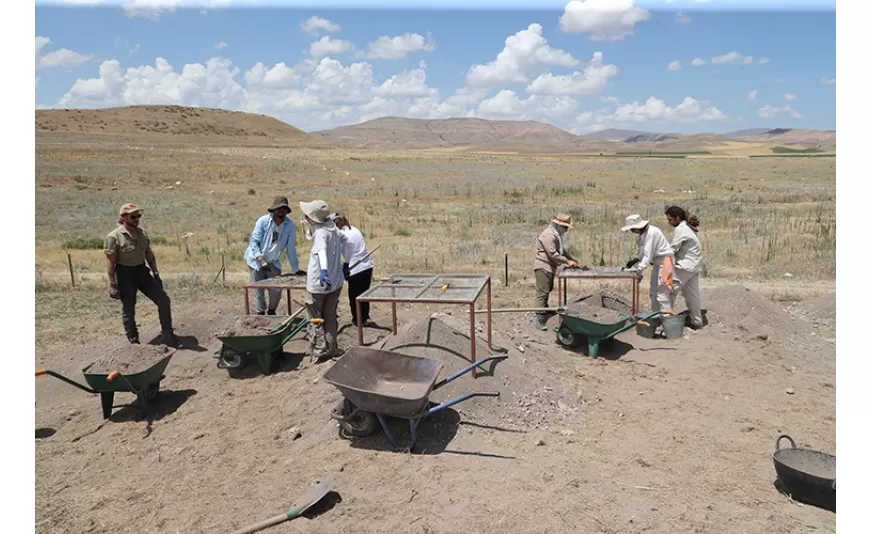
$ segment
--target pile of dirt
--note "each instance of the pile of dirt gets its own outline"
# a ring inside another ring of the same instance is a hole
[[[269,335],[276,325],[276,322],[263,316],[245,316],[236,318],[231,322],[221,331],[216,334],[216,337],[229,337],[258,336]]]
[[[528,346],[522,354],[497,350],[500,332],[493,331],[493,351],[487,346],[485,333],[476,334],[476,361],[492,356],[508,355],[508,359],[495,363],[493,376],[489,376],[490,364],[484,365],[476,379],[469,373],[433,392],[433,401],[442,402],[470,392],[499,392],[499,398],[476,398],[457,405],[454,410],[471,415],[476,422],[493,424],[506,422],[528,428],[535,428],[563,422],[578,412],[580,402],[576,392],[562,385],[555,384],[551,376],[537,376],[524,365],[527,358],[543,361],[548,356]],[[409,324],[395,336],[387,336],[376,348],[414,356],[435,359],[445,363],[440,378],[446,378],[470,365],[470,339],[467,333],[468,326],[455,318],[438,314]]]
[[[130,345],[123,348],[112,349],[110,354],[105,355],[88,367],[87,373],[108,374],[116,370],[124,374],[135,374],[146,370],[156,364],[174,350],[164,345]]]
[[[593,306],[597,306],[611,310],[627,313],[631,311],[631,301],[608,287],[598,291],[586,294],[572,301],[576,303],[581,302]]]
[[[833,325],[836,321],[836,293],[832,293],[827,295],[804,301],[795,306],[794,311],[798,311],[803,315],[821,322]]]
[[[618,323],[625,320],[624,316],[615,311],[604,307],[587,304],[583,302],[569,304],[566,309],[571,316],[600,324],[609,325]]]
[[[726,285],[711,290],[703,295],[702,306],[709,310],[708,319],[711,325],[723,326],[738,331],[740,336],[747,339],[756,338],[778,340],[786,340],[799,333],[799,326],[786,310],[767,298],[740,285]]]

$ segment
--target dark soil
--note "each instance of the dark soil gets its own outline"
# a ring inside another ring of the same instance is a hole
[[[613,310],[598,306],[587,304],[584,301],[579,303],[573,303],[566,308],[568,312],[571,316],[606,325],[617,323],[624,320],[624,316]]]
[[[153,366],[168,355],[172,349],[162,345],[129,345],[129,347],[119,348],[102,357],[91,365],[88,369],[88,373],[108,374],[116,370],[124,374],[134,374],[142,372]]]
[[[259,336],[268,335],[279,323],[261,316],[246,316],[237,318],[228,324],[224,330],[215,334],[219,337],[230,337]]]

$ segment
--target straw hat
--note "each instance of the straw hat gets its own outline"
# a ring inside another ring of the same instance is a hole
[[[303,213],[316,223],[323,224],[330,220],[329,218],[332,213],[327,203],[322,200],[315,200],[311,202],[300,202],[300,207]]]
[[[574,228],[571,223],[571,214],[561,213],[549,222],[551,222],[570,229]]]
[[[622,232],[628,231],[634,229],[642,229],[648,225],[649,221],[642,219],[640,215],[636,214],[633,214],[625,218],[626,225],[621,228]]]

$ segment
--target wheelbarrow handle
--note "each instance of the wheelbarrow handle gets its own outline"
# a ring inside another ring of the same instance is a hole
[[[48,375],[54,377],[91,394],[95,394],[100,393],[92,389],[79,383],[51,370],[42,369],[36,371],[35,376],[39,376]]]
[[[608,339],[613,337],[634,327],[638,324],[642,324],[644,326],[649,326],[648,320],[656,316],[660,315],[665,312],[653,312],[641,318],[641,319],[630,322],[626,325],[602,338],[600,339]]]
[[[444,403],[435,406],[424,411],[421,417],[426,417],[431,414],[462,402],[470,398],[478,396],[497,397],[501,395],[497,392],[475,392],[466,394]]]
[[[502,360],[507,359],[507,355],[502,356],[493,356],[479,361],[475,363],[439,382],[434,385],[433,390],[440,388],[446,384],[476,368],[481,366],[490,361],[495,360]]]
[[[120,371],[114,370],[108,375],[107,376],[106,380],[110,382],[112,381],[120,375]]]

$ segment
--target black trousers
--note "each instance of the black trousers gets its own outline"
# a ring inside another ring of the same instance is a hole
[[[141,291],[145,296],[157,305],[160,324],[163,332],[172,331],[172,324],[170,298],[154,278],[146,264],[133,267],[116,265],[116,278],[122,304],[122,321],[128,340],[138,340],[139,335],[135,319],[135,309],[137,298],[137,292]]]
[[[356,298],[370,288],[373,271],[371,268],[351,276],[348,280],[348,292],[352,317],[354,324],[360,324],[364,323],[370,319],[369,313],[370,309],[370,303],[364,302],[360,305],[362,315],[361,322],[358,322],[356,303]]]

